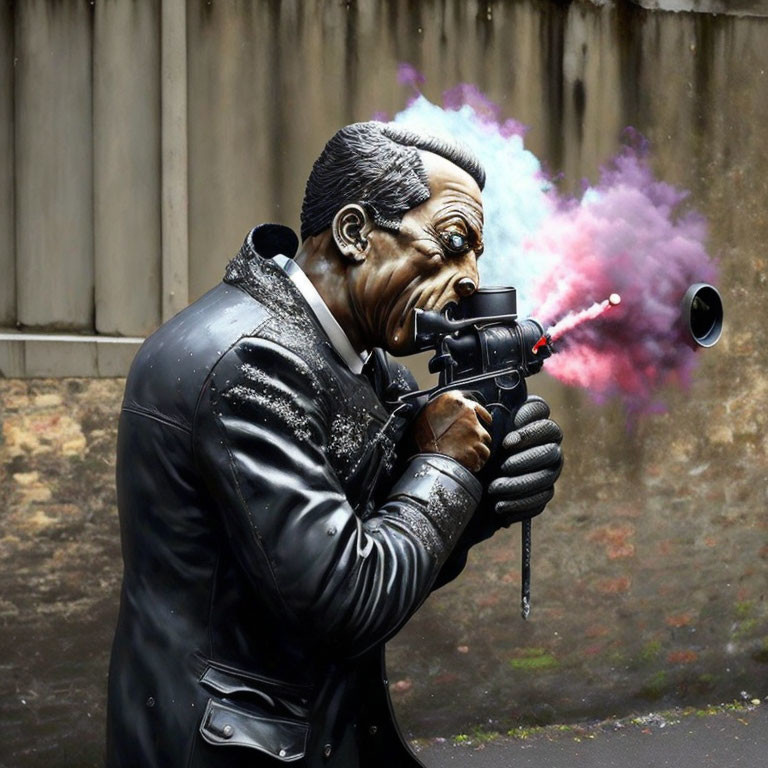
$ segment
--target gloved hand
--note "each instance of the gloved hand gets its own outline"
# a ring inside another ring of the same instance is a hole
[[[554,495],[554,485],[562,470],[563,460],[561,444],[563,436],[560,427],[549,418],[550,410],[546,402],[537,396],[530,396],[517,412],[514,421],[514,429],[504,437],[501,450],[504,457],[497,475],[492,479],[487,488],[488,499],[499,519],[497,523],[505,528],[511,524],[540,514]]]
[[[563,461],[561,449],[562,433],[559,426],[548,418],[550,413],[547,403],[539,397],[530,396],[518,411],[514,420],[514,429],[504,437],[500,450],[503,460],[496,456],[481,474],[480,480],[487,484],[483,502],[464,531],[451,556],[442,569],[434,585],[435,589],[454,579],[464,567],[469,550],[474,545],[491,537],[498,529],[540,514],[554,494],[554,484],[562,469]]]
[[[490,425],[493,416],[477,402],[468,398],[458,391],[450,391],[440,395],[425,405],[414,421],[412,436],[419,452],[439,453],[455,459],[472,472],[477,472],[484,466],[490,455],[491,436],[481,422]]]

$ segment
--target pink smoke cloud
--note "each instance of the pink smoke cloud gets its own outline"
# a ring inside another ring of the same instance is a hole
[[[524,124],[502,115],[502,110],[475,85],[464,82],[444,92],[442,109],[420,95],[425,79],[412,65],[402,64],[397,74],[400,82],[410,86],[415,95],[396,119],[437,124],[475,150],[489,175],[484,193],[486,246],[483,269],[496,280],[512,281],[533,316],[548,327],[617,293],[621,295],[621,304],[565,333],[555,346],[558,353],[548,359],[544,370],[566,384],[586,389],[598,403],[618,397],[630,415],[664,409],[658,394],[665,385],[688,386],[696,363],[695,351],[685,341],[681,320],[681,300],[691,283],[717,281],[717,266],[706,251],[707,226],[703,216],[685,208],[688,192],[656,178],[650,163],[648,142],[634,129],[625,130],[625,147],[600,170],[599,182],[577,199],[560,194],[539,163],[522,162],[510,173],[511,159],[531,154],[523,148]]]
[[[706,251],[706,222],[698,213],[681,211],[687,193],[655,178],[649,163],[647,142],[631,131],[628,144],[600,173],[600,182],[580,200],[564,203],[525,245],[532,258],[548,253],[550,266],[533,288],[537,319],[547,324],[619,292],[622,304],[590,323],[580,325],[558,343],[558,354],[547,362],[547,371],[563,382],[588,389],[598,402],[617,395],[631,413],[657,409],[654,397],[662,385],[688,386],[695,363],[695,351],[686,345],[681,322],[680,304],[687,288],[694,282],[716,282],[718,270]]]

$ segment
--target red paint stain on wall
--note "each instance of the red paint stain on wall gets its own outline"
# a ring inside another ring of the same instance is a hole
[[[693,621],[694,615],[690,612],[688,613],[677,614],[666,616],[665,622],[668,626],[680,628],[690,625]]]
[[[669,539],[665,539],[658,542],[657,547],[658,553],[663,556],[668,556],[673,552],[675,548],[675,543]]]
[[[593,638],[604,637],[610,633],[610,629],[603,625],[594,625],[589,627],[585,631],[585,637],[589,638]]]
[[[698,653],[692,650],[681,650],[679,651],[672,651],[667,656],[667,662],[672,664],[681,663],[690,663],[695,662],[698,658]]]
[[[475,604],[480,607],[488,607],[496,605],[499,601],[499,596],[495,594],[490,594],[483,596],[476,599]]]
[[[604,594],[617,594],[627,592],[631,584],[631,580],[627,575],[613,579],[604,579],[596,582],[595,586],[598,591]]]
[[[610,559],[615,559],[635,556],[635,545],[629,540],[635,535],[635,530],[634,526],[628,524],[619,526],[604,526],[593,531],[588,538],[591,541],[605,545],[606,556]]]

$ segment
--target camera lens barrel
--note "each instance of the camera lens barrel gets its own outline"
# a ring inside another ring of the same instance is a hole
[[[723,306],[721,296],[715,287],[706,283],[695,283],[688,288],[682,300],[682,320],[691,339],[697,346],[707,348],[716,344],[722,334],[723,320]]]

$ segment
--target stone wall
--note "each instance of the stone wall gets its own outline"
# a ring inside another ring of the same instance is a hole
[[[99,766],[104,735],[104,706],[108,653],[117,613],[121,565],[114,487],[114,456],[117,419],[123,383],[120,379],[0,381],[0,660],[0,765],[9,768],[20,766]]]
[[[734,357],[732,336],[703,362],[701,377],[690,394],[669,393],[669,414],[648,418],[626,432],[622,414],[611,407],[597,407],[543,379],[536,390],[549,398],[566,432],[567,463],[554,503],[534,525],[533,613],[529,623],[519,619],[519,526],[476,548],[462,578],[434,594],[389,647],[391,687],[396,706],[408,733],[421,736],[447,735],[475,727],[502,731],[524,721],[537,723],[624,714],[672,704],[698,704],[768,693],[768,610],[765,599],[768,546],[766,507],[766,381],[752,361],[756,347]],[[121,563],[113,481],[116,426],[123,381],[116,379],[69,379],[0,381],[0,766],[97,766],[102,753],[107,656],[117,609]]]

